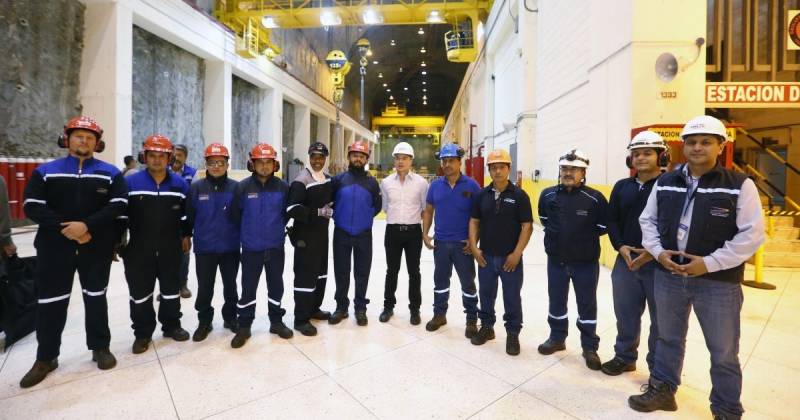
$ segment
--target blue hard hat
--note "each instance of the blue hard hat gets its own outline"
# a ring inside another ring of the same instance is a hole
[[[454,143],[449,143],[444,145],[443,145],[440,151],[436,153],[436,158],[440,160],[447,158],[460,158],[464,156],[465,152],[463,148],[458,145]]]

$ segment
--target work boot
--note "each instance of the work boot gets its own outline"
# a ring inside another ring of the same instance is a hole
[[[336,310],[330,317],[328,320],[329,324],[333,325],[337,324],[343,320],[344,319],[349,317],[349,315],[348,311],[344,310]]]
[[[25,375],[20,382],[20,388],[28,388],[34,386],[44,380],[47,375],[58,367],[58,359],[54,359],[46,362],[37,360],[29,371]]]
[[[331,316],[331,312],[321,310],[317,310],[314,314],[312,314],[311,318],[315,320],[329,320]]]
[[[241,348],[247,341],[251,336],[250,327],[242,327],[240,326],[231,342],[231,348]]]
[[[713,413],[712,411],[713,419],[714,420],[741,420],[741,416],[738,416],[721,413]]]
[[[442,326],[447,324],[446,316],[442,314],[436,315],[426,324],[426,330],[431,332],[438,330]]]
[[[393,309],[389,308],[384,308],[379,317],[379,321],[383,323],[388,322],[391,318],[393,315]]]
[[[232,321],[225,321],[223,325],[223,327],[230,330],[231,332],[236,333],[239,327],[238,325],[238,321],[234,320]]]
[[[625,372],[636,371],[636,363],[627,363],[621,359],[616,357],[611,360],[602,364],[601,369],[604,374],[611,376],[617,376]]]
[[[465,337],[469,339],[470,339],[475,336],[475,335],[478,331],[477,324],[477,320],[469,320],[469,318],[466,322],[465,333]]]
[[[295,323],[293,328],[298,331],[305,336],[317,336],[317,329],[311,323],[306,321],[307,322]]]
[[[549,355],[554,353],[558,351],[562,351],[566,349],[565,342],[557,342],[551,339],[548,339],[543,343],[538,346],[538,352],[543,355]]]
[[[483,345],[486,341],[495,339],[495,333],[492,326],[482,325],[478,332],[471,338],[471,343],[474,345]]]
[[[176,328],[163,332],[163,336],[166,338],[171,338],[174,340],[179,342],[186,341],[190,338],[190,334],[187,331],[180,327],[176,327]]]
[[[193,334],[192,339],[195,342],[200,342],[206,339],[208,335],[212,330],[213,328],[211,324],[202,323],[204,324],[200,324]]]
[[[410,324],[415,326],[420,324],[421,322],[420,312],[419,309],[415,309],[417,310],[411,310],[410,319]]]
[[[118,362],[108,348],[104,348],[106,349],[94,350],[92,352],[92,361],[97,362],[98,369],[104,370],[108,370],[114,368]]]
[[[601,363],[600,359],[598,355],[595,351],[589,350],[583,350],[582,355],[585,360],[586,365],[589,369],[594,370],[601,370]]]
[[[520,354],[520,345],[519,338],[518,334],[510,334],[510,332],[507,336],[506,347],[506,353],[510,355],[515,356]]]
[[[192,293],[186,286],[182,286],[180,290],[180,297],[184,299],[187,299],[192,297]]]
[[[136,338],[132,346],[132,354],[140,354],[145,352],[148,350],[151,339],[149,338]]]
[[[288,339],[293,337],[293,331],[286,326],[282,321],[275,321],[277,322],[272,322],[269,331],[270,333],[275,334],[284,339]]]
[[[642,385],[641,390],[644,394],[629,396],[628,403],[633,410],[641,412],[650,412],[658,410],[671,411],[677,411],[677,406],[674,395],[668,384],[659,381],[651,378],[647,384]]]
[[[368,319],[365,311],[357,311],[356,310],[355,315],[357,321],[357,325],[362,326],[366,326],[368,323]]]

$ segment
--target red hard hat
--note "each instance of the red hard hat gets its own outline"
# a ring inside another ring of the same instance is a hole
[[[277,153],[274,148],[270,145],[265,143],[260,143],[255,145],[252,149],[250,153],[250,160],[261,159],[277,159]]]
[[[96,120],[91,117],[85,116],[81,116],[70,119],[64,127],[64,134],[68,135],[73,130],[78,129],[82,129],[90,131],[96,134],[97,140],[100,140],[103,134],[103,130],[96,121]]]
[[[229,158],[229,152],[227,148],[223,145],[219,143],[212,143],[205,148],[204,155],[205,158],[214,157],[222,157]]]
[[[172,154],[174,150],[172,143],[168,137],[158,134],[147,137],[144,143],[143,150],[146,151],[163,152]]]
[[[368,156],[370,155],[369,144],[368,142],[364,141],[355,141],[355,142],[351,144],[348,148],[348,154],[352,152],[360,152],[365,154]]]

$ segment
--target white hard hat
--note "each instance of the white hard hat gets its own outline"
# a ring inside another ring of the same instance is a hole
[[[411,156],[413,159],[414,155],[414,152],[413,148],[409,143],[405,142],[399,142],[394,148],[392,155],[403,154]]]
[[[558,166],[570,166],[575,167],[588,168],[590,162],[588,157],[585,153],[578,149],[572,149],[564,155],[559,157]]]
[[[681,134],[681,138],[685,140],[686,136],[697,134],[707,134],[719,136],[725,141],[727,140],[727,133],[724,124],[718,119],[711,116],[701,115],[688,121],[683,128]]]
[[[646,130],[635,135],[626,149],[631,150],[645,148],[667,149],[667,144],[661,135],[652,131]]]

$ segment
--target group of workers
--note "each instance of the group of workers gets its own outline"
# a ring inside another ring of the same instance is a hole
[[[261,143],[252,148],[247,166],[253,175],[238,183],[228,177],[229,151],[217,142],[204,149],[206,176],[191,182],[195,173],[185,163],[186,149],[175,148],[168,138],[156,134],[145,139],[140,159],[146,168],[123,178],[119,169],[92,156],[104,147],[101,127],[90,117],[77,117],[66,123],[58,145],[69,149],[68,156],[37,167],[27,185],[24,202],[25,213],[40,226],[34,243],[39,257],[36,361],[19,385],[33,387],[56,368],[74,273],[78,271],[86,313],[87,344],[100,370],[114,368],[116,360],[109,350],[110,335],[106,297],[111,262],[119,255],[124,261],[134,335],[133,354],[147,351],[159,319],[164,337],[183,342],[191,337],[181,326],[180,301],[190,248],[194,247],[198,286],[195,305],[200,323],[191,338],[202,342],[212,330],[214,309],[211,304],[218,268],[222,277],[224,327],[233,331],[232,348],[246,345],[256,313],[257,290],[263,270],[266,279],[269,332],[288,340],[294,332],[283,323],[285,235],[294,247],[294,329],[309,337],[318,334],[311,320],[325,320],[334,325],[349,317],[351,270],[355,283],[353,305],[357,325],[367,326],[367,290],[371,267],[373,218],[383,210],[387,218],[384,246],[387,264],[383,308],[378,321],[387,323],[394,314],[398,276],[403,252],[408,272],[410,324],[420,325],[421,289],[420,257],[423,245],[434,252],[433,315],[424,328],[433,332],[446,324],[453,267],[459,279],[465,316],[465,337],[477,346],[495,338],[495,301],[502,282],[507,354],[519,355],[522,317],[523,253],[533,233],[533,213],[527,192],[510,181],[511,157],[503,148],[486,156],[491,183],[484,188],[460,172],[464,150],[456,144],[446,144],[436,153],[445,174],[430,183],[412,171],[415,150],[407,143],[398,143],[393,151],[395,171],[379,183],[365,168],[370,154],[368,142],[356,141],[348,147],[349,170],[332,177],[324,171],[329,150],[321,142],[310,145],[308,166],[289,184],[274,175],[281,167],[274,147]],[[636,370],[642,315],[647,306],[651,319],[646,360],[651,376],[641,395],[630,396],[628,405],[636,411],[677,410],[674,394],[680,384],[689,315],[694,308],[711,355],[711,411],[716,418],[738,418],[744,413],[740,400],[742,376],[738,356],[744,263],[765,239],[759,198],[752,180],[718,165],[727,137],[723,123],[711,116],[690,119],[681,132],[687,162],[664,174],[670,158],[667,143],[655,132],[643,131],[630,140],[626,164],[634,175],[616,182],[609,200],[586,183],[589,156],[575,148],[558,159],[559,183],[540,192],[537,215],[544,229],[544,246],[547,257],[549,337],[537,349],[546,355],[567,349],[569,285],[572,281],[578,308],[577,323],[585,366],[612,376]],[[618,255],[611,274],[617,327],[614,359],[600,363],[596,294],[599,275],[600,237],[607,233]],[[329,220],[335,221],[332,241],[336,307],[332,313],[321,309],[327,280]],[[161,295],[157,317],[152,300],[157,279]],[[235,283],[240,265],[242,271],[240,294]]]

